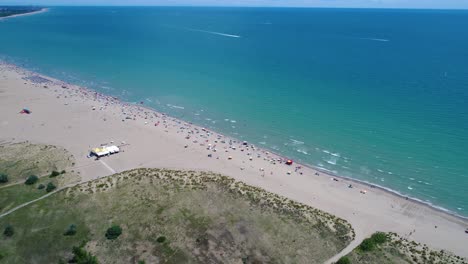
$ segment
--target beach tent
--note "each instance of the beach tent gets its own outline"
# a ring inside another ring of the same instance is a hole
[[[120,151],[120,150],[117,146],[111,145],[113,146],[104,146],[92,149],[91,152],[94,155],[98,157],[100,157],[112,154],[119,153]]]
[[[110,152],[106,149],[108,148],[103,147],[101,148],[95,148],[91,150],[91,153],[98,157],[100,157],[110,154]]]

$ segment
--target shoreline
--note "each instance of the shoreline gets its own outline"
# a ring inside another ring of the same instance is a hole
[[[220,138],[226,141],[235,141],[237,145],[242,146],[241,141],[164,114],[150,107],[123,102],[112,96],[100,93],[88,88],[81,87],[22,68],[18,66],[0,61],[0,68],[10,85],[5,87],[8,97],[16,96],[17,100],[9,100],[5,110],[14,107],[6,116],[5,134],[16,140],[25,139],[34,141],[47,140],[71,150],[78,159],[77,166],[84,180],[95,179],[112,174],[99,163],[83,158],[90,142],[105,142],[110,139],[116,140],[120,136],[125,139],[132,135],[136,135],[133,142],[128,141],[130,145],[123,153],[103,159],[102,163],[118,172],[131,168],[158,167],[184,169],[206,170],[223,174],[248,184],[256,186],[306,204],[349,221],[357,233],[356,242],[351,242],[352,250],[363,239],[374,231],[393,231],[405,237],[439,248],[447,249],[459,255],[467,257],[468,253],[458,247],[468,241],[468,236],[461,234],[468,225],[467,218],[409,197],[404,196],[384,187],[354,179],[337,175],[306,164],[283,165],[284,157],[266,148],[246,147],[246,152],[251,151],[256,154],[245,155],[244,149],[233,151],[225,146],[226,153],[220,152],[212,152],[211,144],[204,144]],[[16,107],[28,107],[33,104],[33,113],[29,118],[41,117],[41,110],[45,113],[66,112],[57,114],[61,119],[45,116],[32,124],[38,131],[29,132],[31,124],[18,117]],[[62,135],[57,129],[62,129],[72,119],[91,126],[103,126],[102,131],[98,128],[92,132],[84,130],[86,137],[79,138],[83,134],[70,127],[77,127],[74,122],[70,123],[68,132]],[[450,245],[438,241],[436,235],[429,235],[436,230],[451,230],[441,234],[455,241]],[[24,77],[38,76],[52,83],[41,83]],[[61,126],[47,129],[48,121],[53,120]],[[193,144],[190,140],[181,138],[181,134],[196,138]],[[149,150],[149,143],[157,146],[161,150]],[[123,116],[134,116],[133,120],[127,122]],[[43,136],[56,133],[58,139]],[[23,87],[18,91],[7,88],[19,86]],[[294,171],[294,166],[301,166],[300,173]],[[269,160],[282,159],[279,165]],[[74,132],[77,139],[70,140],[73,136],[66,134]],[[355,188],[349,189],[345,186],[351,182]],[[161,126],[151,126],[155,119]],[[267,157],[257,160],[257,153]],[[423,231],[414,237],[416,228]],[[206,158],[208,153],[219,158]],[[232,155],[234,159],[227,159],[225,155]],[[367,190],[364,195],[358,190]],[[271,175],[266,175],[265,171],[271,171]],[[79,102],[76,106],[72,99]],[[120,129],[122,135],[116,135]],[[143,142],[135,142],[138,138]],[[313,174],[319,171],[320,175]],[[333,178],[339,179],[336,183]]]
[[[456,213],[456,212],[443,207],[439,206],[433,204],[415,197],[405,195],[396,190],[370,182],[340,175],[314,165],[294,161],[295,164],[322,173],[326,176],[333,177],[366,186],[372,189],[376,189],[398,197],[399,198],[406,199],[419,204],[428,208],[434,210],[456,217],[463,221],[468,221],[468,216],[464,216]],[[146,105],[139,105],[136,103],[128,102],[120,100],[118,97],[98,92],[90,88],[84,88],[91,92],[95,92],[107,96],[114,98],[123,104],[129,104],[137,106],[159,114],[163,114],[172,119],[180,120],[182,122],[189,123],[200,128],[204,128],[203,126],[195,123],[171,116],[159,111],[156,109]],[[259,147],[253,144],[256,148],[265,150],[272,154],[285,160],[290,159],[274,150],[263,146]],[[219,132],[210,129],[211,132],[221,135],[226,138],[229,138],[238,142],[244,141],[232,136],[228,136]],[[52,79],[60,82],[69,83],[40,74],[36,72],[31,72],[45,78]],[[14,65],[16,67],[20,67],[15,65]]]
[[[5,19],[9,19],[12,18],[25,16],[38,14],[43,13],[49,11],[49,8],[41,8],[41,9],[36,11],[30,12],[19,14],[12,15],[3,17],[0,18],[0,21]]]
[[[463,221],[468,221],[468,216],[465,216],[458,214],[454,211],[448,209],[411,196],[405,195],[396,190],[370,182],[340,175],[319,167],[310,164],[294,162],[297,165],[308,168],[312,170],[317,171],[329,177],[334,177],[354,183],[366,186],[372,189],[377,189],[402,199],[406,199],[419,204],[433,210],[435,210],[449,215],[458,218]],[[171,119],[186,123],[189,123],[201,129],[205,128],[201,125],[178,118],[171,116],[152,107],[134,102],[129,102],[123,101],[116,96],[111,95],[96,91],[91,88],[85,87],[79,87],[86,90],[91,93],[96,93],[102,96],[111,98],[124,105],[131,105],[159,114],[164,115]],[[41,74],[11,63],[0,60],[0,65],[6,65],[36,76],[40,76],[41,78],[68,85],[79,86],[74,84]],[[265,147],[258,147],[254,145],[257,149],[262,149],[286,161],[288,158],[272,149]],[[243,141],[232,136],[228,136],[216,131],[209,129],[212,132],[232,140],[239,142]]]

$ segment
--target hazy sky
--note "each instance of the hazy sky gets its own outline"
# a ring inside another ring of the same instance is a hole
[[[191,5],[214,6],[281,6],[304,7],[355,7],[378,8],[440,8],[463,9],[468,9],[468,0],[1,0],[0,5],[5,4],[24,4],[47,5]]]

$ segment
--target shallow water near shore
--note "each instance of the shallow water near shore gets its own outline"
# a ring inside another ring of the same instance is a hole
[[[88,87],[120,98],[125,101],[138,102],[187,121],[191,121],[334,173],[373,183],[450,210],[468,217],[468,197],[465,190],[468,185],[468,105],[468,52],[468,11],[380,10],[220,8],[90,8],[52,8],[45,13],[0,21],[0,56],[5,60],[40,73]]]

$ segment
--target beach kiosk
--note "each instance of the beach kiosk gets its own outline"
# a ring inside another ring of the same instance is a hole
[[[121,152],[120,151],[120,150],[117,146],[113,145],[111,146],[103,146],[95,148],[94,147],[91,151],[91,154],[98,157],[101,157],[117,153]]]

